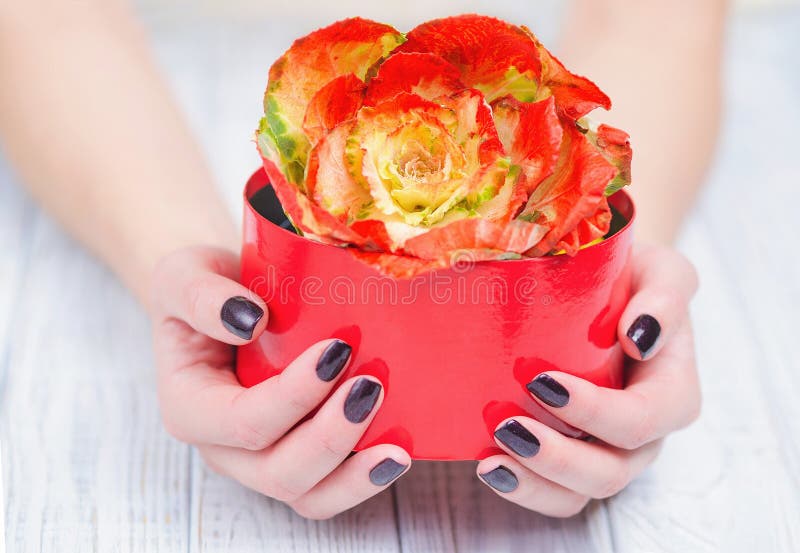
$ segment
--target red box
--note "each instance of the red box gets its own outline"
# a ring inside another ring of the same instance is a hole
[[[276,374],[314,342],[336,336],[353,346],[353,358],[343,378],[361,374],[375,375],[385,385],[385,401],[356,449],[392,442],[406,449],[414,459],[460,460],[480,459],[498,452],[492,435],[495,426],[509,416],[530,415],[569,435],[581,435],[539,407],[524,386],[539,373],[551,370],[568,372],[605,387],[621,387],[624,356],[616,336],[617,322],[629,298],[633,203],[625,191],[616,192],[609,202],[625,220],[623,227],[603,242],[583,249],[574,257],[559,255],[536,258],[473,263],[466,257],[452,267],[402,281],[383,275],[355,259],[346,249],[311,241],[276,225],[258,212],[249,200],[270,183],[262,168],[251,177],[245,190],[242,282],[267,302],[270,312],[267,331],[254,342],[238,349],[237,372],[241,384],[249,387]],[[283,215],[273,195],[273,219]]]

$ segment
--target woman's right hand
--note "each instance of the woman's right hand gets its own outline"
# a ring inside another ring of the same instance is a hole
[[[387,444],[374,446],[350,456],[351,451],[372,420],[384,397],[381,383],[373,377],[357,377],[337,383],[350,359],[351,347],[340,340],[326,340],[312,345],[280,373],[251,388],[241,387],[234,373],[235,347],[256,339],[266,326],[268,315],[264,302],[235,280],[239,269],[238,258],[229,251],[201,246],[176,251],[162,259],[155,270],[153,284],[153,332],[158,374],[159,400],[165,427],[176,439],[196,445],[207,464],[216,472],[234,478],[246,486],[284,502],[301,515],[313,519],[325,519],[358,504],[384,489],[411,466],[409,454],[398,446]],[[319,406],[317,414],[301,423],[305,416]]]

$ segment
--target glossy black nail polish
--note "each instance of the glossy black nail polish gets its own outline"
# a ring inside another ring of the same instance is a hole
[[[642,314],[632,324],[626,333],[636,346],[641,355],[642,359],[646,358],[652,350],[657,341],[661,331],[661,326],[655,318],[646,314]]]
[[[244,339],[251,339],[255,327],[264,314],[264,310],[252,301],[240,296],[230,298],[223,304],[220,315],[223,324],[226,329],[238,337]]]
[[[516,454],[527,458],[532,457],[537,454],[540,448],[540,442],[529,430],[516,420],[509,420],[494,432],[494,436]]]
[[[569,401],[569,393],[562,385],[553,378],[547,374],[540,374],[526,385],[527,390],[544,403],[550,406],[559,408],[567,405]]]
[[[401,475],[409,465],[401,464],[390,458],[386,458],[370,470],[369,474],[369,478],[372,483],[378,486],[383,486],[391,482]]]
[[[341,371],[345,366],[351,354],[352,350],[351,346],[340,340],[335,340],[327,346],[317,361],[316,369],[316,373],[319,378],[326,382],[332,381]]]
[[[344,414],[348,421],[355,423],[363,422],[367,417],[374,407],[380,395],[381,388],[381,384],[372,380],[361,377],[352,385],[344,404]]]
[[[501,465],[491,471],[479,475],[481,479],[493,488],[501,492],[506,493],[514,491],[518,486],[518,480],[511,470],[504,466]]]

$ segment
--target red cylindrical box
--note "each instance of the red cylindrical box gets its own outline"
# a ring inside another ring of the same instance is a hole
[[[406,449],[414,459],[460,460],[480,459],[498,452],[492,434],[496,425],[509,416],[529,415],[573,436],[578,432],[549,414],[532,399],[524,386],[540,372],[557,370],[571,373],[606,387],[621,387],[623,376],[623,353],[616,337],[617,322],[629,298],[633,205],[626,192],[616,192],[609,201],[626,222],[622,228],[601,243],[583,249],[575,256],[558,255],[527,259],[472,263],[467,256],[451,267],[402,281],[384,275],[355,259],[346,249],[311,241],[276,225],[254,208],[250,199],[270,183],[262,169],[249,180],[245,192],[242,282],[267,302],[270,311],[267,331],[254,342],[238,349],[237,372],[240,382],[249,387],[276,374],[314,342],[336,336],[353,346],[353,358],[343,378],[364,373],[378,377],[385,387],[385,401],[356,449],[392,442]],[[268,209],[281,214],[277,202]]]

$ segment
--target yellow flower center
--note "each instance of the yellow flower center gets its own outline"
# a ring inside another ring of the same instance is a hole
[[[440,128],[427,125],[419,120],[402,126],[388,136],[385,149],[380,157],[379,172],[395,205],[399,208],[407,223],[416,225],[433,223],[444,215],[436,211],[446,204],[447,209],[462,198],[457,193],[465,175],[463,168],[466,163],[464,152],[448,133]]]

